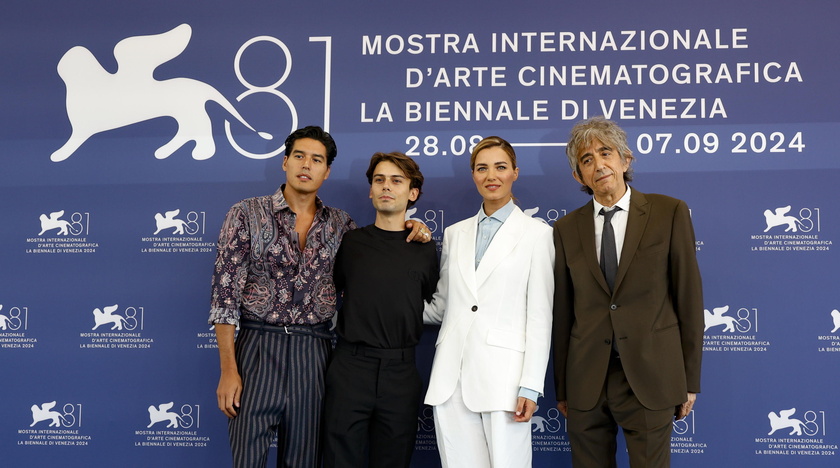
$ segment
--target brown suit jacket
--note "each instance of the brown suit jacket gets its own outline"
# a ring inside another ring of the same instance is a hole
[[[615,291],[611,294],[599,266],[595,243],[593,203],[589,203],[558,220],[553,228],[556,252],[553,336],[556,397],[574,409],[586,411],[594,407],[605,382],[614,336],[628,382],[642,405],[651,410],[661,410],[684,403],[688,392],[700,392],[700,372],[704,324],[701,280],[695,254],[695,238],[688,208],[684,202],[664,195],[646,194],[632,190],[625,238],[615,282]]]

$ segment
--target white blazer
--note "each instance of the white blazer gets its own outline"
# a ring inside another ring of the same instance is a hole
[[[551,228],[539,220],[528,217],[517,206],[499,229],[485,253],[479,266],[475,269],[475,250],[478,215],[454,224],[445,230],[442,249],[440,278],[432,302],[425,305],[424,323],[441,324],[425,403],[434,406],[449,400],[460,378],[464,403],[473,412],[514,411],[520,386],[542,393],[550,350],[553,294],[554,289],[553,268],[555,255]]]

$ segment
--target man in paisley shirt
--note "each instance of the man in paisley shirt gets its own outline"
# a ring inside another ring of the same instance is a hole
[[[231,207],[222,225],[212,283],[212,296],[209,323],[214,324],[220,353],[221,375],[217,390],[218,407],[229,417],[229,431],[234,467],[265,466],[269,446],[274,432],[278,437],[278,466],[319,467],[321,456],[320,435],[325,366],[331,349],[331,322],[336,306],[336,292],[332,277],[335,256],[344,233],[357,227],[349,215],[342,210],[324,206],[316,193],[329,175],[331,164],[337,153],[335,142],[321,127],[310,126],[295,131],[286,139],[283,166],[287,181],[272,195],[246,199]],[[407,240],[429,241],[431,237],[427,228],[420,223],[407,222],[413,229]],[[237,324],[241,329],[234,339]]]

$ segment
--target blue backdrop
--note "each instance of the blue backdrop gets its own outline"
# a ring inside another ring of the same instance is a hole
[[[692,208],[707,311],[702,393],[691,416],[673,426],[674,466],[836,467],[840,408],[833,394],[840,355],[840,302],[836,282],[838,213],[830,199],[840,175],[840,161],[830,138],[839,134],[837,77],[840,70],[840,3],[829,1],[598,2],[395,1],[102,1],[52,2],[33,0],[8,4],[0,20],[0,197],[2,261],[0,272],[0,398],[6,407],[0,426],[3,466],[165,467],[229,465],[226,419],[215,407],[218,359],[214,336],[208,324],[209,282],[218,230],[227,208],[244,197],[272,193],[283,180],[280,152],[287,133],[309,123],[326,127],[338,141],[339,155],[320,194],[325,203],[345,209],[362,225],[373,220],[363,173],[372,152],[400,150],[415,157],[428,179],[414,217],[424,220],[440,243],[444,227],[475,213],[480,201],[469,176],[467,154],[480,137],[497,134],[516,144],[521,173],[514,190],[523,210],[550,223],[588,201],[571,177],[562,146],[574,121],[604,113],[627,129],[635,156],[636,188],[683,198]],[[570,458],[564,419],[555,410],[550,380],[533,423],[535,466],[568,466]],[[431,410],[421,407],[415,466],[438,466]],[[428,375],[436,329],[424,334],[420,364]]]

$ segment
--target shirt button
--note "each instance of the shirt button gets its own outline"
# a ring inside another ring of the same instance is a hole
[[[471,311],[476,312],[478,310],[478,306],[477,305],[473,305],[471,308]]]
[[[616,304],[612,304],[611,306],[610,304],[610,310],[616,310],[618,306]]]

